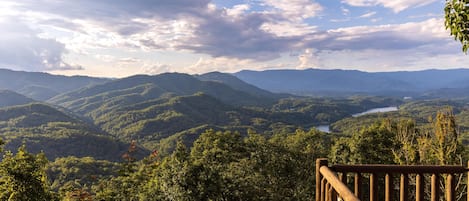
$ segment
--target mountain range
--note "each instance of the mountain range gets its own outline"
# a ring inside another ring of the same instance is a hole
[[[84,76],[70,76],[54,75],[46,73],[36,72],[15,71],[6,69],[0,69],[0,89],[4,89],[14,91],[36,100],[44,101],[57,95],[66,92],[72,91],[84,87],[106,82],[110,79],[102,78],[96,78]]]
[[[43,73],[0,70],[0,136],[6,143],[6,149],[13,149],[25,143],[32,152],[44,151],[51,159],[68,156],[86,156],[113,161],[119,161],[131,142],[135,140],[139,143],[139,157],[143,156],[152,150],[156,149],[165,154],[170,153],[179,139],[189,146],[205,129],[230,130],[246,134],[248,130],[268,135],[281,132],[331,123],[371,108],[402,104],[403,95],[410,95],[422,97],[455,96],[466,96],[460,91],[469,90],[469,71],[464,69],[454,70],[432,70],[416,72],[373,73],[339,70],[308,70],[247,71],[231,74],[216,72],[198,75],[191,75],[179,73],[165,73],[157,75],[139,75],[118,79],[95,78],[82,76],[62,76]],[[353,96],[346,98],[322,97],[306,97],[298,95],[328,96],[345,96],[361,94],[366,96]],[[366,95],[396,95],[400,98],[370,97]]]
[[[308,69],[304,70],[290,70],[242,71],[232,74],[246,82],[262,89],[274,92],[287,93],[302,95],[325,96],[346,96],[359,94],[366,95],[407,96],[425,96],[425,94],[433,94],[434,91],[444,89],[464,89],[469,87],[469,69],[432,70],[414,71],[388,72],[366,72],[354,70],[335,70]]]

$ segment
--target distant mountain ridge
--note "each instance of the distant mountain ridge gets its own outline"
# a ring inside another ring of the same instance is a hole
[[[304,70],[279,70],[253,71],[245,70],[232,74],[245,82],[263,89],[274,92],[299,94],[304,95],[351,94],[392,95],[414,95],[423,93],[429,91],[446,88],[465,88],[469,87],[469,69],[432,70],[391,72],[379,72],[373,73],[354,70],[334,70],[312,69]]]
[[[13,106],[17,105],[21,105],[31,103],[36,101],[32,99],[25,96],[12,91],[6,90],[0,90],[0,108],[3,107]]]
[[[57,95],[66,92],[72,91],[84,87],[102,83],[109,81],[111,79],[89,77],[85,76],[72,76],[54,75],[46,73],[36,72],[15,71],[6,69],[0,69],[0,89],[4,89],[14,91],[33,99],[41,101],[44,101]]]

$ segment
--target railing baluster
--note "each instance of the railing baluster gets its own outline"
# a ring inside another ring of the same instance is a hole
[[[369,187],[370,185],[370,191],[369,195],[370,197],[370,201],[377,201],[377,178],[376,180],[377,175],[373,173],[371,173],[370,176],[370,182]]]
[[[355,173],[354,182],[354,192],[356,196],[357,197],[361,199],[362,199],[362,189],[361,185],[362,185],[361,181],[362,177],[360,173]]]
[[[416,179],[416,201],[423,201],[424,199],[424,175],[422,174],[417,174]]]
[[[321,158],[316,160],[316,195],[316,201],[320,201],[321,197],[321,183],[323,178],[320,172],[320,167],[323,166],[327,166],[328,164],[328,163],[327,159]]]
[[[392,199],[393,189],[393,183],[392,174],[388,173],[385,176],[385,201],[390,201],[394,200]]]
[[[408,199],[408,184],[409,186],[408,175],[406,174],[401,174],[400,179],[400,201],[407,201]]]
[[[437,174],[433,174],[431,178],[431,201],[439,201],[439,175]]]
[[[339,178],[342,182],[343,183],[346,185],[348,184],[347,177],[347,172],[342,172],[342,173],[339,177]],[[343,197],[340,197],[340,195],[337,196],[341,198]]]
[[[337,201],[337,193],[334,188],[333,189],[331,185],[330,187],[331,201]]]
[[[320,194],[321,198],[320,196],[320,201],[325,201],[326,199],[326,182],[327,182],[325,178],[323,178],[321,182],[321,190]]]
[[[399,200],[406,201],[415,196],[415,201],[423,201],[428,195],[424,192],[427,190],[425,186],[426,174],[431,175],[431,190],[430,201],[439,201],[441,192],[440,183],[441,175],[444,175],[445,190],[441,198],[450,201],[454,201],[458,195],[456,195],[456,178],[461,174],[465,174],[469,175],[469,161],[467,167],[452,165],[447,166],[419,165],[408,165],[404,166],[392,165],[335,165],[328,168],[327,160],[323,159],[316,160],[316,201],[336,201],[340,200],[349,201],[360,201],[359,198],[368,197],[368,195],[363,196],[363,190],[364,184],[362,183],[363,175],[369,175],[369,201],[375,201],[381,198],[381,194],[377,191],[378,187],[378,175],[385,174],[384,201],[390,201],[397,200],[394,187],[396,179],[392,176],[400,174],[399,193]],[[414,192],[413,190],[409,190],[409,175],[415,175],[415,195],[409,196],[410,191]],[[347,185],[352,183],[346,174],[354,174],[354,191],[353,193]],[[469,200],[469,188],[467,190],[467,200]],[[466,183],[469,186],[469,176]]]
[[[446,190],[446,200],[449,201],[454,201],[455,199],[455,193],[454,180],[454,176],[452,174],[448,174],[448,175],[446,179],[446,184],[445,188]]]

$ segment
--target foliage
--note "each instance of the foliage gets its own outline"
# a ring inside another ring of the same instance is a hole
[[[47,160],[43,154],[34,155],[27,152],[25,147],[21,146],[16,154],[6,151],[2,161],[0,164],[0,172],[2,176],[0,179],[0,200],[35,201],[41,201],[56,200],[55,194],[51,192],[47,183],[47,178],[44,170],[47,163]]]
[[[321,133],[313,129],[309,131],[298,130],[294,133],[279,134],[269,138],[253,133],[246,137],[242,137],[239,133],[226,131],[225,132],[209,130],[201,134],[190,150],[179,140],[175,150],[170,156],[160,159],[156,153],[143,161],[139,162],[137,167],[133,173],[113,178],[93,187],[96,191],[96,198],[103,200],[146,200],[150,199],[165,200],[310,200],[314,193],[314,175],[313,170],[314,158],[323,157],[327,154],[328,146]],[[130,184],[134,188],[129,188]]]
[[[460,142],[458,129],[455,121],[455,117],[451,110],[442,110],[437,112],[434,118],[430,118],[430,122],[424,125],[418,126],[414,120],[404,118],[397,121],[390,119],[383,119],[369,126],[365,126],[360,130],[355,132],[350,136],[336,140],[331,151],[330,156],[334,162],[343,163],[370,163],[391,164],[395,163],[400,164],[436,164],[440,165],[459,164],[464,155],[464,148]]]
[[[469,46],[469,8],[467,0],[446,0],[445,11],[445,23],[446,29],[449,29],[452,36],[454,36],[454,39],[462,43],[462,52],[467,53]]]

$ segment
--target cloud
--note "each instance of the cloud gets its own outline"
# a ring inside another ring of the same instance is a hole
[[[300,38],[281,35],[276,35],[260,28],[265,24],[285,18],[273,13],[249,13],[241,14],[249,9],[248,5],[238,5],[228,9],[218,9],[208,0],[160,0],[156,2],[152,0],[138,0],[134,1],[118,0],[106,0],[98,1],[92,0],[72,1],[21,0],[21,4],[18,8],[24,11],[47,14],[48,20],[48,25],[61,27],[69,29],[75,29],[75,38],[63,40],[71,50],[76,51],[87,48],[120,48],[137,49],[149,51],[156,50],[165,50],[188,51],[206,54],[216,57],[228,57],[246,59],[268,60],[278,58],[280,53],[290,48]],[[290,4],[285,1],[268,1],[268,4],[290,17],[294,14],[293,9],[300,9],[308,14],[299,17],[309,17],[315,15],[320,6],[305,0],[299,0]],[[295,25],[297,29],[306,28],[303,24]],[[288,26],[284,23],[276,26]]]
[[[317,51],[313,49],[306,49],[303,53],[298,56],[299,61],[299,65],[295,68],[300,69],[304,69],[308,68],[319,67],[320,65],[319,59],[317,55]]]
[[[19,0],[13,7],[20,10],[34,27],[40,29],[56,28],[66,30],[68,37],[59,37],[55,40],[37,36],[41,31],[26,30],[31,36],[4,43],[10,46],[22,46],[21,42],[30,40],[36,50],[39,46],[49,48],[33,62],[23,61],[17,62],[38,63],[45,68],[52,66],[68,67],[61,57],[69,50],[75,53],[88,51],[89,57],[100,57],[95,52],[117,49],[130,52],[141,51],[146,53],[154,51],[167,51],[201,54],[203,58],[189,69],[158,63],[144,64],[145,60],[132,63],[132,57],[125,61],[114,58],[103,57],[98,59],[128,66],[138,64],[145,65],[144,72],[155,72],[178,69],[197,72],[212,70],[232,71],[241,68],[264,68],[273,65],[262,63],[272,61],[291,51],[305,51],[288,66],[301,68],[309,66],[318,66],[320,57],[322,63],[325,52],[354,51],[358,52],[369,51],[405,51],[418,49],[429,54],[432,50],[418,48],[442,46],[450,40],[443,28],[441,19],[435,18],[419,22],[373,26],[360,26],[323,30],[311,23],[311,19],[320,15],[324,8],[315,1],[305,0],[259,0],[261,9],[253,4],[239,4],[229,8],[218,8],[208,0],[137,0],[133,1],[121,0],[92,0],[70,1],[30,0]],[[345,0],[341,2],[354,6],[375,6],[380,5],[391,9],[396,12],[433,2],[426,0],[389,1],[381,0]],[[350,12],[345,4],[337,13],[348,16]],[[360,16],[364,18],[375,16],[375,11]],[[29,52],[41,52],[40,49]]]
[[[250,5],[246,4],[238,4],[240,5],[236,5],[231,8],[226,9],[226,13],[230,16],[237,17],[241,16],[241,15],[246,13],[250,8]]]
[[[375,6],[379,5],[393,10],[393,11],[397,13],[400,12],[409,8],[417,7],[427,5],[437,1],[438,0],[342,0],[342,3],[345,3],[352,6]]]
[[[166,72],[176,72],[176,68],[175,70],[174,67],[168,64],[156,63],[145,63],[141,68],[139,73],[146,74],[154,75],[159,74]]]
[[[358,17],[360,18],[369,18],[377,14],[377,12],[369,12],[364,14],[360,16]]]
[[[311,37],[305,46],[308,47],[313,47],[319,50],[351,50],[374,49],[385,50],[408,49],[417,48],[421,46],[432,45],[438,46],[447,43],[451,41],[447,33],[442,25],[443,23],[442,19],[431,19],[420,22],[414,22],[401,24],[372,26],[360,26],[334,29],[323,32],[316,33],[308,36]]]
[[[0,27],[3,27],[0,31],[0,64],[6,67],[20,70],[39,71],[47,71],[60,69],[63,70],[78,70],[83,68],[81,66],[68,64],[63,59],[63,55],[67,53],[67,51],[64,44],[52,39],[45,39],[38,36],[40,32],[32,29],[20,21],[7,18],[0,18]]]
[[[251,13],[239,18],[233,19],[226,16],[211,16],[199,21],[198,27],[194,32],[194,36],[176,48],[191,50],[196,52],[210,55],[214,57],[230,57],[244,59],[269,60],[279,57],[281,52],[291,48],[294,42],[298,38],[286,37],[281,37],[265,31],[261,29],[262,25],[268,21],[269,15],[260,13]]]
[[[323,9],[321,5],[313,1],[307,0],[262,0],[263,4],[270,7],[274,8],[280,14],[284,16],[288,19],[297,20],[301,20],[317,16]]]

